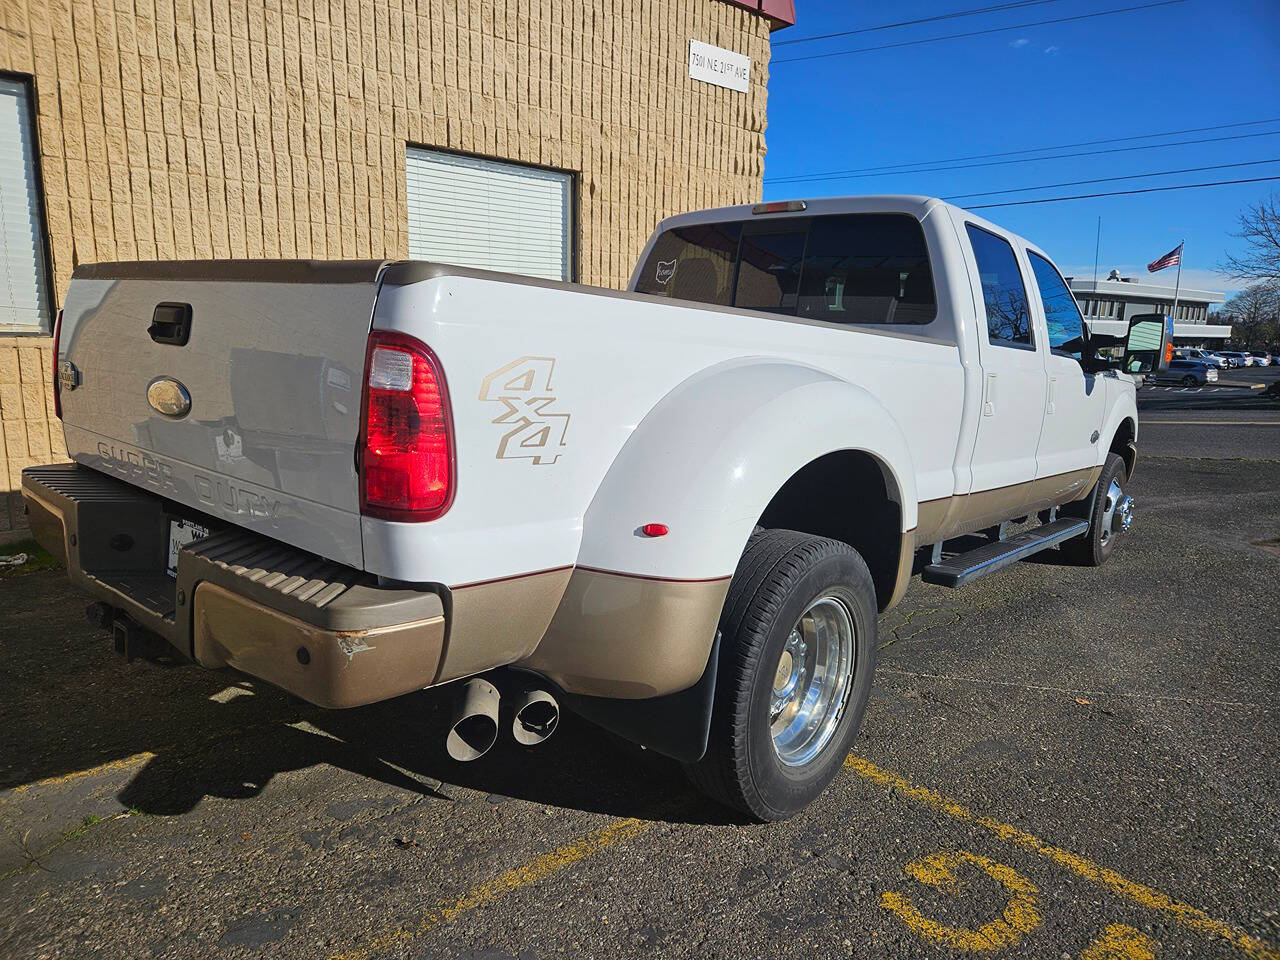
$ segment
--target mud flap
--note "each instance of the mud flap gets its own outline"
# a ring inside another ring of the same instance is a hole
[[[558,691],[560,702],[568,709],[614,734],[679,761],[696,762],[705,754],[708,743],[721,637],[717,631],[704,672],[693,686],[675,693],[649,699],[617,699],[574,695]]]

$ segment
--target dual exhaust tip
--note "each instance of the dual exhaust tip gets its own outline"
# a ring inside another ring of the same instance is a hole
[[[480,758],[495,744],[499,730],[500,693],[493,684],[481,678],[473,678],[464,685],[455,707],[446,741],[447,752],[454,761],[467,762]],[[528,747],[543,742],[551,736],[559,723],[559,706],[554,697],[545,689],[530,686],[517,697],[512,722],[512,735],[517,742]]]

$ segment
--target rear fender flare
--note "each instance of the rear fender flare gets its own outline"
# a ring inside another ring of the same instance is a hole
[[[917,499],[912,461],[905,436],[888,410],[865,389],[803,364],[756,359],[735,361],[705,370],[674,388],[640,422],[615,459],[585,514],[579,565],[663,579],[704,579],[731,575],[753,529],[772,498],[796,472],[819,457],[841,450],[865,451],[880,463],[890,497],[899,504],[902,532],[916,527]],[[668,534],[647,538],[639,528],[648,523],[665,524]]]

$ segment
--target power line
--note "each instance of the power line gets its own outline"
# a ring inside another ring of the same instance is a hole
[[[1280,122],[1279,118],[1230,123],[1149,134],[1114,137],[1057,145],[951,158],[918,161],[833,171],[803,176],[822,177],[834,177],[852,174],[882,172],[916,172],[907,168],[997,158],[1110,143],[1121,143],[1135,140],[1159,138]],[[766,180],[786,181],[793,178],[784,176],[780,178],[766,178]]]
[[[968,209],[983,209],[1057,202],[1173,191],[1222,186],[1276,181],[1280,180],[1280,175],[1274,176],[1244,179],[1206,182],[1202,183],[1157,187],[1079,195],[975,205]]]
[[[1058,2],[1063,0],[1017,0],[1017,2],[1007,2],[985,7],[968,9],[945,14],[872,26],[820,35],[773,41],[773,47],[812,42],[841,37],[874,32],[935,22],[956,19],[988,13]]]
[[[1014,25],[886,44],[849,50],[815,54],[772,60],[770,66],[774,65],[878,51],[931,43],[947,40],[980,36],[1038,26],[1086,20],[1106,16],[1184,3],[1187,0],[1158,0],[1151,3],[1066,17],[1049,19]]]
[[[773,183],[803,183],[827,180],[860,179],[875,176],[892,176],[940,172],[1033,162],[1103,155],[1186,145],[1223,142],[1280,135],[1280,130],[1264,132],[1140,145],[1044,156],[988,161],[980,163],[959,164],[926,168],[868,173],[798,175],[769,180]]]
[[[1221,164],[1139,174],[1063,182],[950,196],[942,198],[950,201],[1004,194],[1011,194],[1063,187],[1084,185],[1185,174],[1193,172],[1202,172],[1275,163],[1280,163],[1280,158]]]

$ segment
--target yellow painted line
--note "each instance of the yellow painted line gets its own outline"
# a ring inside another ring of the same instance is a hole
[[[179,744],[157,746],[154,751],[144,751],[89,767],[15,786],[5,791],[0,791],[0,804],[7,797],[23,793],[35,788],[64,785],[85,778],[111,772],[132,769],[154,759],[161,753],[173,753],[179,750]],[[275,726],[272,722],[262,722],[229,729],[183,746],[181,756],[187,756],[207,746],[219,743],[229,738]]]
[[[366,960],[371,954],[406,944],[454,920],[464,914],[497,901],[509,893],[531,885],[646,831],[653,826],[653,822],[632,818],[616,821],[505,873],[495,879],[474,887],[459,899],[438,904],[436,908],[423,916],[416,926],[397,928],[381,934],[364,944],[346,952],[332,955],[328,960]]]
[[[92,767],[78,770],[32,782],[18,785],[0,795],[0,801],[7,795],[19,794],[34,788],[68,784],[84,778],[119,770],[129,770],[155,758],[156,754],[148,750],[127,757],[114,760]]]
[[[1280,960],[1280,951],[1232,924],[1212,918],[1201,909],[1176,900],[1153,888],[1130,880],[1113,870],[1101,866],[1080,855],[1045,842],[1021,829],[988,816],[976,813],[966,806],[931,789],[914,785],[908,780],[855,755],[845,760],[845,767],[866,780],[889,788],[959,821],[980,826],[996,836],[1045,858],[1057,865],[1106,888],[1138,905],[1167,915],[1188,929],[1226,940],[1254,960]]]

